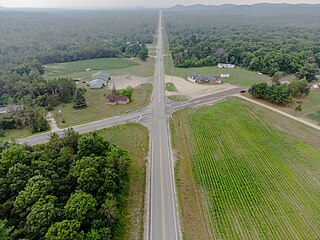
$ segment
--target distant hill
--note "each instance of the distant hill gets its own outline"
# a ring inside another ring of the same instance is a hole
[[[184,11],[182,12],[199,11],[208,11],[213,12],[219,14],[219,13],[224,14],[235,14],[239,15],[243,14],[248,15],[272,15],[277,14],[279,15],[284,13],[287,14],[291,14],[298,15],[307,13],[314,14],[320,14],[320,4],[284,4],[286,3],[279,4],[261,3],[250,5],[236,5],[232,4],[216,5],[208,5],[198,4],[187,6],[180,5],[180,4],[173,7],[167,9],[166,11],[175,12],[175,11],[179,12]]]

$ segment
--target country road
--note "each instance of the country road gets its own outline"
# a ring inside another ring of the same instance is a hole
[[[157,52],[155,66],[155,82],[152,106],[151,144],[152,148],[150,167],[151,167],[150,178],[150,199],[149,220],[150,224],[149,228],[149,240],[173,240],[180,239],[178,227],[179,225],[177,216],[174,178],[173,171],[173,159],[171,159],[171,155],[169,143],[169,138],[165,99],[165,91],[163,46],[162,31],[162,16],[160,12],[159,20]]]
[[[239,93],[242,88],[235,88],[220,92],[181,103],[169,101],[165,96],[164,62],[162,29],[162,16],[160,12],[159,18],[158,33],[157,50],[155,60],[155,76],[153,96],[150,105],[142,109],[126,114],[71,127],[77,132],[82,133],[91,132],[97,130],[102,129],[129,122],[139,122],[149,128],[151,147],[149,166],[149,172],[150,180],[147,199],[148,210],[145,238],[149,240],[175,240],[182,239],[180,232],[179,222],[176,198],[174,175],[174,168],[169,137],[168,118],[173,112],[183,108],[203,105],[215,102],[225,97],[234,95]],[[32,145],[48,142],[52,133],[51,132],[35,135],[17,140],[18,143]],[[53,132],[62,136],[67,129],[62,129]]]

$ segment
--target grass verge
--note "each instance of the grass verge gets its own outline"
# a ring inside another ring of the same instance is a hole
[[[129,171],[128,197],[124,200],[127,204],[127,208],[121,210],[124,217],[123,227],[120,232],[120,235],[115,239],[122,240],[128,239],[137,240],[143,239],[144,229],[144,206],[146,171],[146,157],[148,153],[149,139],[148,129],[140,124],[134,123],[130,123],[121,125],[97,131],[101,135],[106,138],[110,142],[127,150],[132,160]]]
[[[175,92],[177,91],[176,86],[172,83],[166,83],[165,88],[166,91]]]
[[[184,102],[189,100],[188,96],[182,95],[170,95],[172,96],[168,96],[167,98],[173,101],[180,102]]]

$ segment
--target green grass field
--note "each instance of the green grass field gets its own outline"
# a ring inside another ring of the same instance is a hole
[[[168,99],[176,102],[184,102],[189,100],[189,97],[184,95],[170,95],[172,96],[167,96]]]
[[[172,83],[166,83],[165,85],[165,89],[166,91],[175,92],[177,91],[176,86]]]
[[[128,208],[123,210],[123,214],[126,216],[121,235],[117,237],[118,240],[127,239],[138,240],[143,239],[144,227],[144,205],[146,174],[146,157],[148,153],[149,139],[148,129],[139,124],[133,123],[127,123],[129,124],[120,125],[110,128],[97,131],[110,142],[127,150],[132,160],[129,170],[128,196],[127,201]]]
[[[182,154],[178,165],[184,165],[185,170],[181,173],[178,166],[177,182],[181,209],[183,231],[185,239],[207,239],[210,234],[216,239],[318,239],[320,235],[320,179],[319,175],[320,167],[320,155],[319,150],[308,144],[311,139],[301,143],[301,139],[308,138],[303,125],[288,120],[288,126],[282,126],[275,122],[277,126],[266,121],[260,109],[256,110],[254,106],[237,99],[231,99],[213,106],[194,110],[189,109],[174,114],[171,123],[171,128],[174,134],[173,139],[178,150]],[[196,217],[200,214],[202,209],[208,217],[207,223],[199,217],[195,220],[188,220],[193,214],[193,208],[201,209],[195,213]],[[302,135],[299,139],[295,135],[280,132],[278,128],[296,132]],[[198,187],[203,194],[206,201],[201,201],[201,196],[196,199]],[[267,119],[280,120],[279,116],[275,117],[272,113]],[[211,233],[204,236],[206,229],[210,229]],[[315,138],[319,141],[319,135],[316,131]],[[194,204],[188,208],[189,200]],[[316,130],[307,129],[312,133]],[[191,181],[192,176],[196,181]]]
[[[46,69],[45,78],[61,77],[80,78],[85,81],[89,80],[93,73],[103,70],[107,71],[111,76],[126,75],[131,75],[145,77],[154,76],[154,58],[149,58],[144,62],[137,58],[132,59],[118,58],[102,58],[98,59],[95,59],[64,63],[51,64],[45,65],[45,71]],[[92,71],[88,72],[84,70],[91,67]]]
[[[88,107],[84,109],[79,109],[77,110],[72,107],[73,103],[64,104],[57,107],[55,109],[53,112],[54,118],[56,119],[57,123],[60,128],[64,128],[107,118],[123,114],[143,108],[149,104],[153,88],[151,84],[145,84],[137,87],[133,89],[132,102],[126,105],[119,105],[113,106],[106,104],[106,96],[112,93],[110,89],[88,89],[85,94],[86,100]],[[58,113],[60,109],[63,112],[61,117]],[[66,123],[61,123],[63,119]]]

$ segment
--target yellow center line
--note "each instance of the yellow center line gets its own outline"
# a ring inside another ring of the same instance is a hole
[[[164,200],[163,183],[163,177],[162,160],[162,148],[161,135],[161,131],[160,131],[159,132],[160,148],[160,178],[161,190],[162,212],[162,218],[163,236],[163,240],[167,239],[166,238],[165,218],[164,207]],[[159,122],[159,130],[160,130],[160,121]]]

